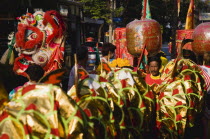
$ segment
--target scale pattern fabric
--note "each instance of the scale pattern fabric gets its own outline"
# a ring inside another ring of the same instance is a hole
[[[159,132],[159,138],[184,138],[185,136],[189,136],[189,134],[196,137],[195,132],[199,133],[199,130],[194,130],[201,128],[196,124],[199,124],[201,119],[204,102],[204,96],[206,92],[206,88],[204,80],[201,74],[201,70],[196,64],[191,61],[187,59],[176,59],[178,60],[173,60],[168,63],[165,68],[161,77],[163,81],[162,85],[157,88],[156,92],[159,92],[156,99],[157,99],[156,113],[157,113],[156,121],[156,125]]]
[[[103,124],[104,130],[102,133],[105,133],[104,138],[126,138],[124,139],[133,138],[146,138],[154,136],[155,120],[155,95],[146,83],[137,74],[133,72],[129,69],[121,69],[119,70],[111,71],[106,74],[106,76],[101,76],[93,74],[86,75],[81,77],[78,86],[78,92],[76,97],[73,89],[70,89],[70,92],[67,93],[76,100],[78,105],[84,110],[90,119],[96,119]],[[106,71],[106,67],[102,69]]]
[[[84,113],[76,104],[73,100],[68,97],[59,87],[52,85],[43,85],[29,85],[19,90],[15,95],[11,101],[6,104],[4,108],[1,112],[0,121],[0,137],[9,139],[44,138],[50,139],[57,138],[78,138],[76,139],[83,138],[93,138],[91,130],[91,127],[88,126],[88,120]]]

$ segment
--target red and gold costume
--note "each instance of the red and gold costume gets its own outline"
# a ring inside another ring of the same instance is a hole
[[[88,138],[92,138],[91,132],[91,128],[87,123],[88,119],[81,110],[72,99],[67,96],[59,87],[53,85],[41,84],[31,85],[25,86],[17,91],[15,95],[10,102],[4,105],[4,109],[1,111],[0,120],[1,125],[0,126],[0,137],[5,138],[12,139],[35,138],[83,138],[84,136]]]
[[[162,83],[162,81],[159,74],[158,76],[153,76],[152,74],[147,74],[145,78],[145,82],[149,85],[152,86],[150,85],[157,84],[158,85]]]

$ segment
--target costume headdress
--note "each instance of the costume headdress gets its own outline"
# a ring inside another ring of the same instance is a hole
[[[17,55],[19,55],[15,60],[14,64],[14,68],[13,68],[16,73],[20,75],[26,76],[27,75],[23,72],[27,69],[27,65],[30,63],[35,63],[42,66],[44,70],[48,73],[53,70],[55,70],[62,67],[61,66],[63,61],[64,47],[64,34],[65,30],[64,23],[61,16],[57,11],[53,10],[45,12],[41,11],[36,11],[34,14],[30,13],[26,13],[26,14],[22,16],[17,18],[19,21],[17,29],[18,31],[16,32],[14,42],[11,49],[15,48],[15,49],[19,54]]]

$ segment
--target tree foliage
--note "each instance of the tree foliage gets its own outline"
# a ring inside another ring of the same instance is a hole
[[[77,0],[84,3],[84,12],[86,17],[88,17],[96,19],[105,19],[106,23],[111,23],[112,21],[111,17],[122,17],[123,21],[120,26],[124,26],[135,19],[140,19],[142,15],[142,1],[144,0],[116,0],[117,6],[116,10],[111,9],[111,5],[110,4],[111,0]],[[152,19],[154,19],[164,26],[168,23],[173,23],[174,14],[177,14],[175,9],[174,8],[174,2],[176,0],[149,0]],[[199,0],[195,0],[195,18],[199,18],[198,17],[199,12],[203,12],[208,11],[209,7],[210,7],[209,2],[208,0],[204,1]],[[180,23],[185,23],[187,13],[190,1],[191,0],[181,0],[180,14],[179,15],[178,20],[182,22]],[[194,19],[197,20],[199,19]]]
[[[86,17],[89,17],[95,19],[104,19],[107,23],[111,23],[112,21],[111,17],[115,16],[119,16],[123,10],[124,9],[123,7],[119,7],[114,9],[115,8],[111,8],[111,1],[109,0],[77,0],[80,2],[84,3],[84,13]]]

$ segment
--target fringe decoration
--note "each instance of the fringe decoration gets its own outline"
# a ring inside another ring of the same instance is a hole
[[[61,37],[62,36],[64,31],[65,31],[65,28],[64,23],[61,16],[57,11],[53,10],[45,12],[44,17],[43,24],[46,26],[48,22],[52,27],[53,29],[53,33],[47,37],[47,38],[46,42],[49,43],[56,37],[57,38]],[[56,19],[57,17],[58,22],[57,24]],[[54,15],[54,19],[53,17]]]
[[[5,52],[1,58],[0,63],[4,64],[8,64],[13,65],[14,63],[14,54],[13,49],[9,48],[5,51]]]

